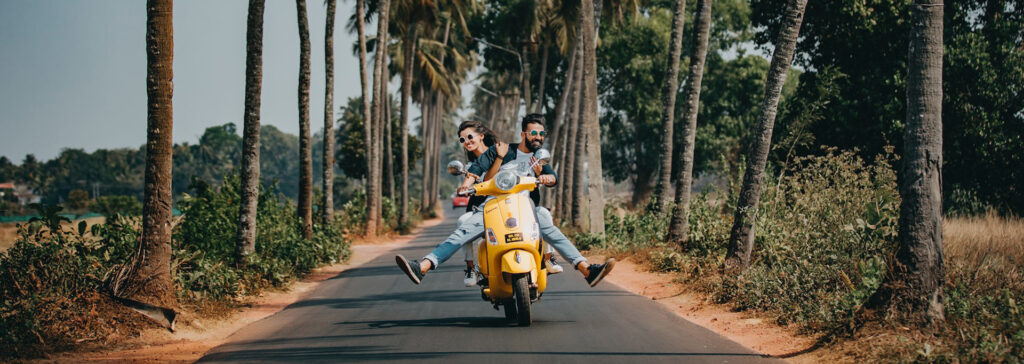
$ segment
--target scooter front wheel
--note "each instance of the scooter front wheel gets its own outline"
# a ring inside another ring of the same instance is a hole
[[[513,281],[513,287],[517,321],[520,326],[530,326],[532,323],[531,302],[528,278],[528,274],[522,274],[515,277]]]
[[[517,321],[517,310],[516,303],[514,299],[507,299],[502,302],[504,310],[506,320],[510,321]]]

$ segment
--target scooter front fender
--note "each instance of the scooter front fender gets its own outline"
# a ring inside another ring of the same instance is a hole
[[[501,259],[502,263],[502,272],[507,273],[514,274],[529,273],[533,271],[537,265],[535,263],[533,254],[522,250],[511,250],[502,255]]]

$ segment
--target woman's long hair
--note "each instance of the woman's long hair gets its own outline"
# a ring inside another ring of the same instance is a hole
[[[462,131],[468,128],[472,128],[477,133],[483,135],[483,143],[486,147],[490,147],[498,143],[499,141],[498,137],[494,131],[487,127],[482,122],[475,120],[467,120],[459,125],[458,133],[460,136]],[[466,154],[468,162],[473,162],[478,158],[475,154],[467,150]]]

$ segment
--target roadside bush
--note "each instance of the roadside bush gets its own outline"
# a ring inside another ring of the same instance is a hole
[[[725,276],[715,289],[715,296],[721,301],[731,302],[739,309],[756,309],[770,311],[778,315],[778,321],[783,324],[794,322],[813,330],[852,329],[853,315],[880,284],[888,261],[896,246],[899,199],[895,173],[884,156],[877,157],[873,165],[868,165],[852,152],[839,152],[829,149],[823,156],[798,158],[778,181],[767,185],[762,194],[761,206],[755,222],[757,234],[753,264],[739,276]]]
[[[365,189],[354,190],[349,200],[342,205],[341,210],[336,213],[339,227],[350,233],[361,235],[365,232],[366,224],[366,198]],[[399,226],[399,207],[397,202],[392,199],[387,197],[382,197],[382,217],[381,228],[383,232],[396,231],[406,231],[411,228],[411,225],[422,219],[414,212],[419,210],[421,202],[417,199],[410,199],[408,204],[409,214],[409,226]]]
[[[12,247],[0,255],[0,330],[0,358],[36,355],[44,351],[63,349],[84,341],[106,338],[120,327],[130,332],[133,328],[130,324],[138,319],[126,309],[113,303],[109,297],[100,293],[99,288],[113,267],[126,261],[137,244],[138,231],[134,227],[134,222],[126,218],[118,218],[105,225],[94,225],[91,230],[93,237],[85,237],[86,225],[82,222],[74,232],[61,229],[59,225],[48,227],[41,221],[19,226],[19,238]]]
[[[180,297],[193,300],[234,300],[242,296],[256,294],[265,288],[279,286],[307,273],[317,266],[334,263],[347,259],[350,254],[349,245],[340,221],[328,226],[315,223],[313,238],[309,240],[303,239],[295,207],[276,193],[275,187],[261,188],[257,209],[256,253],[250,264],[243,267],[235,267],[235,256],[240,180],[237,174],[228,174],[218,190],[197,178],[190,187],[195,196],[186,194],[180,204],[184,217],[174,230],[175,258],[178,262],[175,277]]]
[[[621,217],[606,213],[606,237],[598,246],[613,252],[637,254],[653,268],[660,271],[679,271],[689,281],[721,303],[728,303],[741,310],[751,309],[772,312],[781,324],[796,323],[809,330],[849,329],[853,323],[853,314],[878,287],[895,244],[899,202],[895,175],[886,157],[881,156],[870,166],[852,152],[840,152],[829,149],[821,156],[800,158],[779,173],[770,170],[763,185],[759,209],[755,222],[756,240],[751,266],[738,276],[723,276],[718,273],[723,262],[740,185],[738,178],[726,191],[714,190],[694,195],[691,201],[689,220],[689,241],[682,247],[664,243],[664,234],[667,230],[669,218],[647,210],[644,214],[628,213]]]
[[[156,326],[115,301],[102,291],[103,283],[115,267],[128,261],[137,247],[140,234],[138,219],[115,214],[104,223],[89,227],[83,221],[74,232],[61,227],[60,207],[39,206],[40,218],[19,227],[19,237],[15,245],[0,255],[0,359],[32,356],[47,352],[68,349],[91,341],[102,342],[118,335],[132,335],[141,328]],[[272,186],[262,189],[258,204],[257,233],[257,251],[251,263],[241,268],[233,264],[238,211],[240,181],[237,175],[228,175],[218,190],[200,180],[193,180],[191,188],[193,195],[186,195],[180,204],[184,214],[175,224],[172,241],[172,275],[183,304],[232,302],[270,287],[280,286],[307,273],[315,267],[344,260],[351,254],[341,220],[326,226],[315,224],[312,239],[303,239],[295,209],[290,202],[282,199]]]
[[[91,204],[89,208],[91,211],[99,213],[107,217],[111,217],[115,214],[134,216],[140,216],[142,213],[142,205],[140,201],[133,196],[102,196],[95,199]]]

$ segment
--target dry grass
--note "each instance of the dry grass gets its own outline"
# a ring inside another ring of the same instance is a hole
[[[943,229],[943,243],[947,261],[958,261],[977,266],[992,264],[996,261],[1003,261],[1012,265],[1024,266],[1024,219],[1015,217],[1003,218],[991,213],[983,216],[964,218],[945,218]]]
[[[27,223],[21,222],[23,223],[4,223],[0,224],[0,252],[5,251],[12,246],[18,237],[17,230],[17,225],[19,224],[23,225]],[[105,223],[106,219],[105,217],[92,217],[90,218],[84,219],[90,227],[96,224]],[[77,229],[77,226],[80,220],[74,220],[76,221],[62,223],[62,226],[70,231]]]

